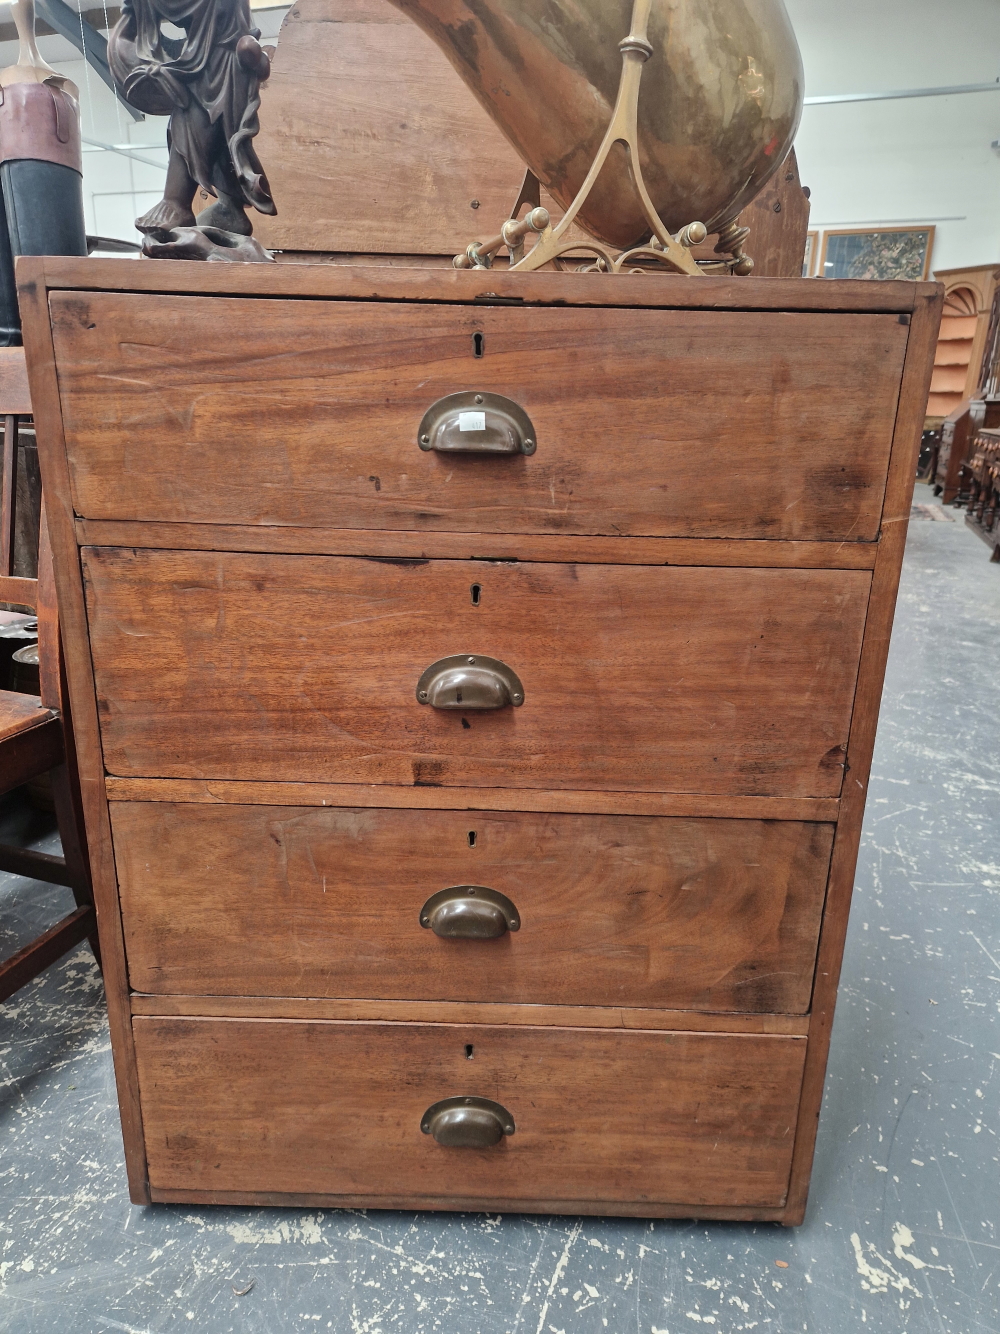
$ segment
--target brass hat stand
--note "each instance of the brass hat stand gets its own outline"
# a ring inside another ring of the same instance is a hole
[[[647,35],[652,0],[634,0],[630,34],[619,43],[623,64],[616,104],[608,129],[581,188],[557,225],[553,228],[548,210],[541,208],[539,179],[529,169],[511,216],[498,235],[485,242],[474,242],[452,261],[457,269],[490,268],[497,251],[507,248],[511,271],[532,272],[572,252],[588,252],[596,258],[582,266],[584,271],[609,272],[637,272],[650,265],[694,277],[713,270],[745,275],[753,270],[753,261],[741,248],[750,231],[733,221],[724,226],[715,250],[726,258],[699,263],[689,251],[708,237],[704,223],[693,221],[673,236],[662,221],[646,189],[639,159],[638,128],[638,98],[643,67],[654,51]],[[648,241],[620,254],[595,239],[564,239],[617,144],[621,144],[626,152],[630,178],[653,234]],[[532,249],[525,254],[525,241],[531,234],[538,237]],[[518,213],[525,204],[533,205],[527,215],[518,221]]]

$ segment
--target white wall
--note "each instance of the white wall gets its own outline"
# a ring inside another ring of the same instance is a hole
[[[796,146],[803,183],[812,189],[812,228],[933,222],[937,228],[932,264],[939,269],[1000,261],[1000,157],[990,146],[1000,138],[1000,91],[929,98],[806,107]],[[1000,75],[1000,0],[785,0],[803,52],[807,95],[860,92],[992,82]]]
[[[933,265],[939,268],[1000,261],[1000,157],[989,145],[1000,136],[1000,92],[806,108],[797,146],[803,183],[812,188],[813,228],[931,222],[937,227]],[[804,55],[807,94],[875,91],[993,81],[1000,75],[1000,0],[785,0]],[[132,220],[160,196],[166,160],[164,117],[133,122],[70,44],[57,36],[39,41],[45,58],[80,85],[84,136],[105,143],[143,145],[143,154],[164,165],[159,169],[109,152],[84,151],[84,176],[88,231],[137,240]],[[268,40],[275,37],[286,8],[262,8],[257,0],[254,17]],[[1,43],[0,68],[16,60],[16,43]],[[9,7],[1,5],[0,20],[9,15]]]

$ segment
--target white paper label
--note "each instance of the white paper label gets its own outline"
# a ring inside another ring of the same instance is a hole
[[[464,411],[459,413],[459,426],[460,432],[471,432],[484,431],[486,427],[485,412],[475,411]]]

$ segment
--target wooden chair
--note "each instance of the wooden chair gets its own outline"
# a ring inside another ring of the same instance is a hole
[[[0,1003],[87,937],[99,962],[100,958],[74,750],[60,644],[51,555],[43,513],[40,528],[37,579],[13,576],[17,519],[18,432],[21,421],[32,414],[22,348],[0,349],[0,413],[3,417],[3,469],[0,496],[0,602],[30,609],[38,616],[40,697],[0,689],[0,797],[40,774],[50,773],[57,822],[65,855],[58,857],[0,843],[0,870],[72,889],[76,903],[76,909],[4,962],[0,962]]]

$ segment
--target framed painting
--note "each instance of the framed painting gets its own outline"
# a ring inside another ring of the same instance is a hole
[[[819,231],[808,231],[803,259],[802,277],[813,277],[815,274],[818,249]]]
[[[821,277],[888,280],[892,279],[923,280],[929,276],[935,231],[934,226],[908,226],[889,228],[829,230],[824,233],[820,271]]]

